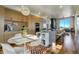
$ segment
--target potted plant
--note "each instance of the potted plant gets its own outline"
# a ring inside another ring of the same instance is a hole
[[[22,34],[23,36],[27,35],[28,29],[27,31],[27,27],[23,26],[22,25],[22,30],[21,28]]]

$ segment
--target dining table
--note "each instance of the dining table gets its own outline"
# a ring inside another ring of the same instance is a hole
[[[25,43],[28,43],[33,42],[39,40],[39,38],[35,35],[29,34],[25,36],[23,36],[20,34],[16,34],[16,35],[9,39],[8,40],[7,42],[11,44],[21,45]]]

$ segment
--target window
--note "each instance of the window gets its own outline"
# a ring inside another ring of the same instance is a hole
[[[70,18],[63,18],[65,19],[61,19],[59,24],[60,28],[61,29],[66,28],[70,28]]]

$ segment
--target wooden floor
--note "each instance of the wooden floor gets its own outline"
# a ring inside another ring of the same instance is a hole
[[[66,38],[64,38],[66,35],[63,37],[63,35],[60,39],[59,37],[57,44],[59,44],[63,46],[59,53],[69,54],[73,54],[77,53],[76,46],[75,42],[76,44],[75,37],[75,33],[73,32],[68,34],[70,35]],[[79,45],[78,43],[77,45]],[[70,39],[70,37],[71,37],[71,38]]]
[[[60,54],[60,53],[64,53],[62,51],[64,51],[61,49],[60,50],[58,49],[57,51],[54,51],[51,49],[51,47],[47,48],[43,46],[40,46],[40,45],[35,47],[31,47],[31,46],[26,46],[28,50],[29,49],[31,53],[31,54],[55,54],[56,53]],[[0,54],[3,54],[3,52],[2,49],[0,50]],[[13,47],[16,47],[16,45],[12,45]],[[59,50],[59,51],[58,50]],[[58,51],[58,52],[57,52]]]
[[[67,33],[70,35],[65,35],[64,40],[64,53],[68,54],[72,54],[75,53],[76,49],[75,51],[74,39],[73,35],[70,34],[72,33]]]
[[[77,48],[77,45],[79,47],[79,43],[78,45],[79,40],[74,41],[76,40],[74,38],[75,34],[74,33],[70,33],[70,35],[72,38],[73,39],[67,38],[69,39],[64,39],[64,37],[61,37],[57,43],[58,46],[58,44],[62,46],[62,47],[59,52],[58,54],[77,54],[79,50],[79,48]],[[49,51],[47,54],[52,54],[50,53],[55,54]],[[0,53],[2,53],[2,49],[0,49]],[[11,45],[14,47],[16,45]],[[46,50],[46,48],[42,49],[45,50]],[[36,52],[37,54],[39,53],[37,52]],[[40,48],[39,45],[38,47]],[[33,51],[32,53],[34,53]],[[76,43],[77,43],[77,44],[76,45]],[[38,48],[38,50],[39,50],[39,49]],[[77,52],[77,50],[78,50],[78,51]],[[41,52],[41,51],[40,50],[40,52]]]
[[[77,32],[77,36],[75,40],[74,41],[75,46],[76,50],[76,53],[79,54],[79,32]]]

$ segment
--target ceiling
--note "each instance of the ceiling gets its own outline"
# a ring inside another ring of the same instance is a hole
[[[56,18],[67,17],[72,16],[76,13],[75,12],[77,6],[72,6],[66,5],[62,6],[64,5],[60,6],[58,5],[24,5],[25,7],[26,9],[26,7],[29,8],[30,12],[31,10],[31,14],[36,14],[41,16],[42,17],[49,17]],[[21,5],[4,5],[5,7],[18,11],[20,11]]]

